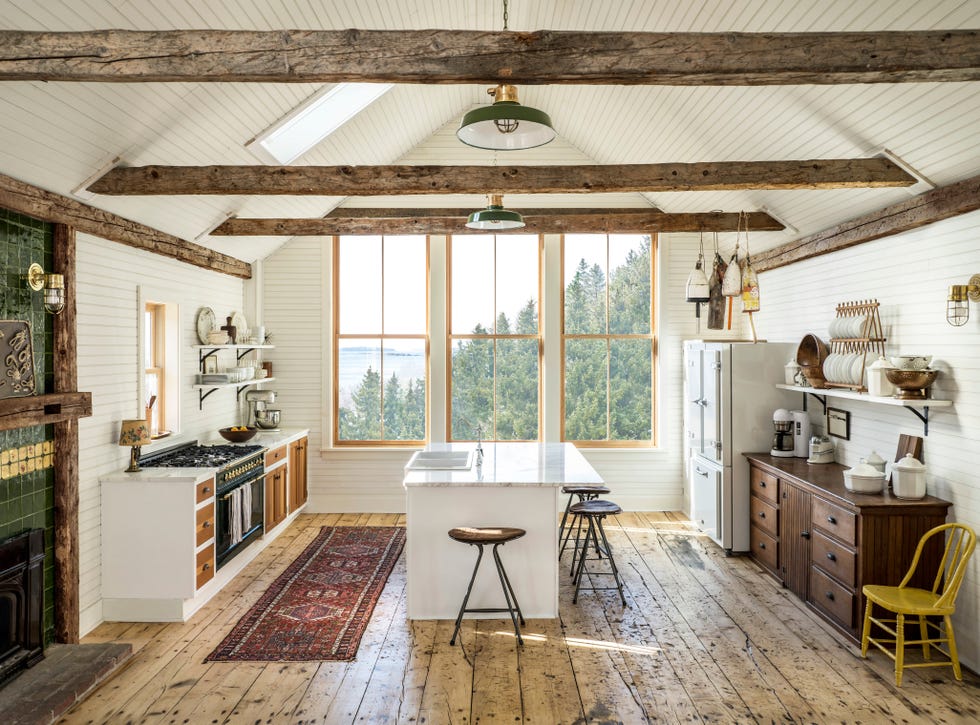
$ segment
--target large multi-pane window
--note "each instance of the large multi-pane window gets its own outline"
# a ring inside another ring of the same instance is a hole
[[[650,235],[602,234],[568,234],[563,238],[562,433],[563,440],[608,445],[650,445],[654,442],[653,367],[654,354],[653,303],[653,243]]]
[[[474,440],[478,434],[486,439],[502,441],[538,440],[540,433],[540,387],[541,341],[539,328],[540,266],[543,246],[538,235],[460,235],[449,239],[449,307],[448,383],[449,387],[448,440]]]
[[[337,238],[334,248],[334,359],[335,443],[352,445],[388,443],[417,444],[426,440],[428,245],[426,236],[346,236]]]

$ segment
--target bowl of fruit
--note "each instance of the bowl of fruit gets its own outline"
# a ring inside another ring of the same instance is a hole
[[[219,433],[222,437],[230,442],[236,443],[248,441],[258,433],[258,429],[253,427],[245,426],[233,426],[219,429]]]

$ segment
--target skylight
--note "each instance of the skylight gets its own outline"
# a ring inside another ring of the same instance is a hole
[[[319,91],[267,129],[245,144],[246,148],[266,163],[288,164],[304,154],[392,88],[394,84],[362,83],[340,83]]]

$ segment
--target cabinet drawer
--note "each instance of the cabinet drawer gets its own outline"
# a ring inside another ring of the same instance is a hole
[[[777,493],[777,479],[775,475],[754,467],[750,468],[750,485],[752,494],[768,500],[774,504],[778,502]]]
[[[196,516],[196,546],[200,546],[214,537],[215,527],[215,516],[214,518],[215,506],[213,502],[198,510]]]
[[[210,478],[197,484],[196,489],[196,503],[202,503],[215,494],[215,485],[214,478]]]
[[[199,589],[205,584],[213,578],[215,565],[214,562],[214,548],[213,545],[204,549],[197,554],[196,561],[196,588]]]
[[[756,560],[772,573],[776,576],[777,568],[777,543],[775,538],[756,526],[750,526],[750,549],[753,556]]]
[[[811,540],[811,563],[853,589],[855,585],[855,574],[856,556],[852,551],[818,531],[814,531]]]
[[[812,501],[812,525],[827,532],[846,543],[852,545],[856,545],[856,515],[847,509],[815,496]]]
[[[750,500],[751,520],[752,524],[764,530],[771,536],[777,536],[777,508],[766,501],[755,496],[751,496]]]
[[[809,594],[809,602],[848,630],[853,629],[854,621],[855,595],[851,590],[836,582],[814,565],[810,569]]]
[[[284,445],[269,451],[265,454],[265,466],[269,467],[278,462],[285,459],[287,454],[287,447]]]

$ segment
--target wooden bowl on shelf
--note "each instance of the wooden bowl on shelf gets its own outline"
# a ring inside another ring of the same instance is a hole
[[[254,427],[228,427],[219,429],[219,433],[222,437],[230,442],[236,443],[245,442],[251,439],[258,433],[258,429]]]
[[[798,347],[796,355],[796,362],[805,370],[806,366],[815,367],[821,367],[828,354],[828,349],[825,343],[816,336],[812,334],[808,334],[802,338]]]
[[[817,388],[826,388],[826,380],[822,369],[822,365],[801,365],[803,375],[810,387]]]

